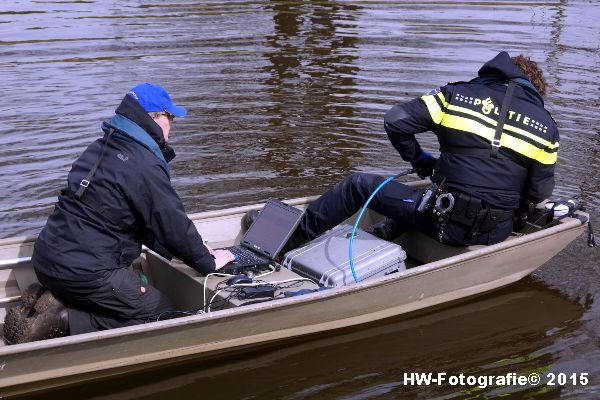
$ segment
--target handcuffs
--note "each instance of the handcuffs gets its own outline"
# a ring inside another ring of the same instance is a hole
[[[439,241],[442,243],[444,228],[449,219],[455,203],[454,196],[449,192],[443,192],[441,188],[445,182],[445,177],[439,185],[439,187],[435,182],[424,191],[420,202],[417,207],[417,212],[421,214],[430,214],[439,221]]]

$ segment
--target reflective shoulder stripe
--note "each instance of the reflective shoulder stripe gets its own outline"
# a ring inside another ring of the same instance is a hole
[[[507,123],[505,126],[504,130],[513,132],[527,137],[537,142],[541,145],[550,149],[555,149],[559,147],[559,142],[551,142],[540,137],[536,135],[514,126]],[[485,122],[494,126],[497,124],[495,120],[473,110],[451,104],[448,106],[448,110],[455,111],[471,115]]]
[[[556,163],[558,154],[556,151],[550,153],[518,138],[508,135],[503,135],[501,143],[501,146],[512,149],[518,153],[535,160],[542,164],[551,165]]]
[[[530,143],[516,137],[505,131],[501,139],[501,147],[510,149],[522,155],[546,165],[551,165],[556,163],[557,159],[557,151],[549,152]],[[491,143],[494,137],[495,129],[485,125],[475,119],[465,117],[451,114],[445,114],[441,122],[441,126],[469,133],[474,134],[485,139]]]
[[[496,121],[493,119],[470,109],[451,104],[448,106],[448,110],[455,111],[462,113],[467,114],[485,122],[491,125],[496,125]]]
[[[425,95],[421,97],[424,102],[433,121],[436,125],[440,123],[444,115],[445,110],[448,105],[442,92],[440,92],[434,95]]]
[[[442,120],[441,125],[445,127],[457,130],[474,134],[485,139],[489,142],[493,141],[494,133],[494,129],[487,126],[473,119],[467,118],[466,117],[449,114],[446,114]]]
[[[529,138],[535,141],[545,147],[549,149],[556,149],[560,146],[558,142],[551,142],[544,139],[540,137],[525,130],[506,124],[505,126],[505,130],[513,132]]]

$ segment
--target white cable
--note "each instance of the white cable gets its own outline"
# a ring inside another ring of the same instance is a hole
[[[256,276],[252,277],[252,279],[256,279],[261,278],[265,276],[267,276],[275,272],[276,268],[269,264],[270,271]]]
[[[312,283],[317,286],[319,286],[315,281],[309,278],[294,278],[290,279],[270,282],[268,283],[274,284],[278,284],[290,282],[299,281],[308,281]]]
[[[294,279],[290,279],[278,281],[267,281],[252,283],[234,284],[228,287],[249,287],[265,285],[272,285],[290,282],[301,281],[308,281],[312,283],[317,286],[319,286],[318,284],[311,279],[307,278],[292,278]]]
[[[211,312],[210,307],[210,303],[211,305],[213,301],[218,294],[224,290],[228,288],[223,288],[225,289],[221,289],[216,292],[211,299],[207,306],[209,314]]]
[[[203,310],[206,310],[207,305],[206,300],[206,296],[207,284],[208,278],[212,276],[227,277],[232,277],[236,275],[214,272],[216,273],[211,273],[206,276],[204,281],[203,294]],[[260,275],[254,277],[251,279],[255,279],[263,277],[271,274],[275,272],[276,269],[273,266],[269,265],[270,271]],[[236,285],[231,285],[234,286]]]
[[[251,287],[260,286],[273,285],[291,282],[303,281],[307,281],[318,287],[320,286],[317,283],[311,279],[307,278],[295,278],[277,281],[273,281],[269,282],[267,281],[252,283],[238,284],[234,284],[227,287],[219,290],[213,295],[208,304],[206,302],[206,283],[209,277],[214,276],[231,277],[235,275],[216,273],[211,273],[206,276],[204,283],[204,297],[203,310],[207,309],[207,312],[210,312],[210,305],[220,292],[229,288],[242,287]],[[253,278],[257,278],[271,274],[275,271],[275,267],[269,272],[255,277]]]
[[[203,286],[203,308],[201,309],[205,310],[207,306],[206,299],[207,282],[209,277],[213,276],[230,277],[234,276],[234,275],[215,272],[213,273],[209,273],[205,278]]]

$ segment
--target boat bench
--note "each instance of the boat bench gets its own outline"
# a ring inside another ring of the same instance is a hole
[[[410,230],[401,235],[395,242],[401,246],[411,258],[415,259],[421,263],[425,264],[472,251],[485,247],[484,245],[473,245],[465,247],[458,247],[442,244],[420,232]]]

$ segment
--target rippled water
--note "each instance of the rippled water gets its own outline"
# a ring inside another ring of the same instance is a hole
[[[472,78],[481,64],[501,50],[529,54],[545,68],[550,87],[546,104],[557,120],[562,134],[555,196],[575,198],[585,204],[598,221],[600,201],[599,154],[600,7],[596,0],[522,1],[186,1],[4,1],[0,6],[0,80],[2,87],[0,146],[0,238],[39,232],[73,161],[100,134],[99,123],[110,115],[128,89],[140,81],[153,81],[166,87],[177,101],[188,108],[189,116],[176,122],[171,141],[179,155],[173,163],[174,184],[190,213],[263,201],[269,197],[287,198],[319,193],[350,172],[360,170],[390,175],[408,168],[388,143],[382,128],[382,114],[392,105],[422,94],[447,82]],[[588,398],[600,389],[600,308],[596,299],[600,290],[599,252],[587,249],[582,238],[525,281],[487,296],[407,321],[399,321],[252,354],[225,364],[180,367],[74,390],[82,397],[148,398],[204,396],[214,398],[330,398],[334,399],[464,397],[518,392],[522,396]],[[503,371],[525,373],[541,370],[591,373],[591,382],[586,387],[486,389],[466,392],[457,387],[402,387],[401,374],[412,370],[462,372]],[[438,150],[433,135],[423,134],[419,139],[431,152]],[[44,394],[44,398],[65,396],[63,392]]]

